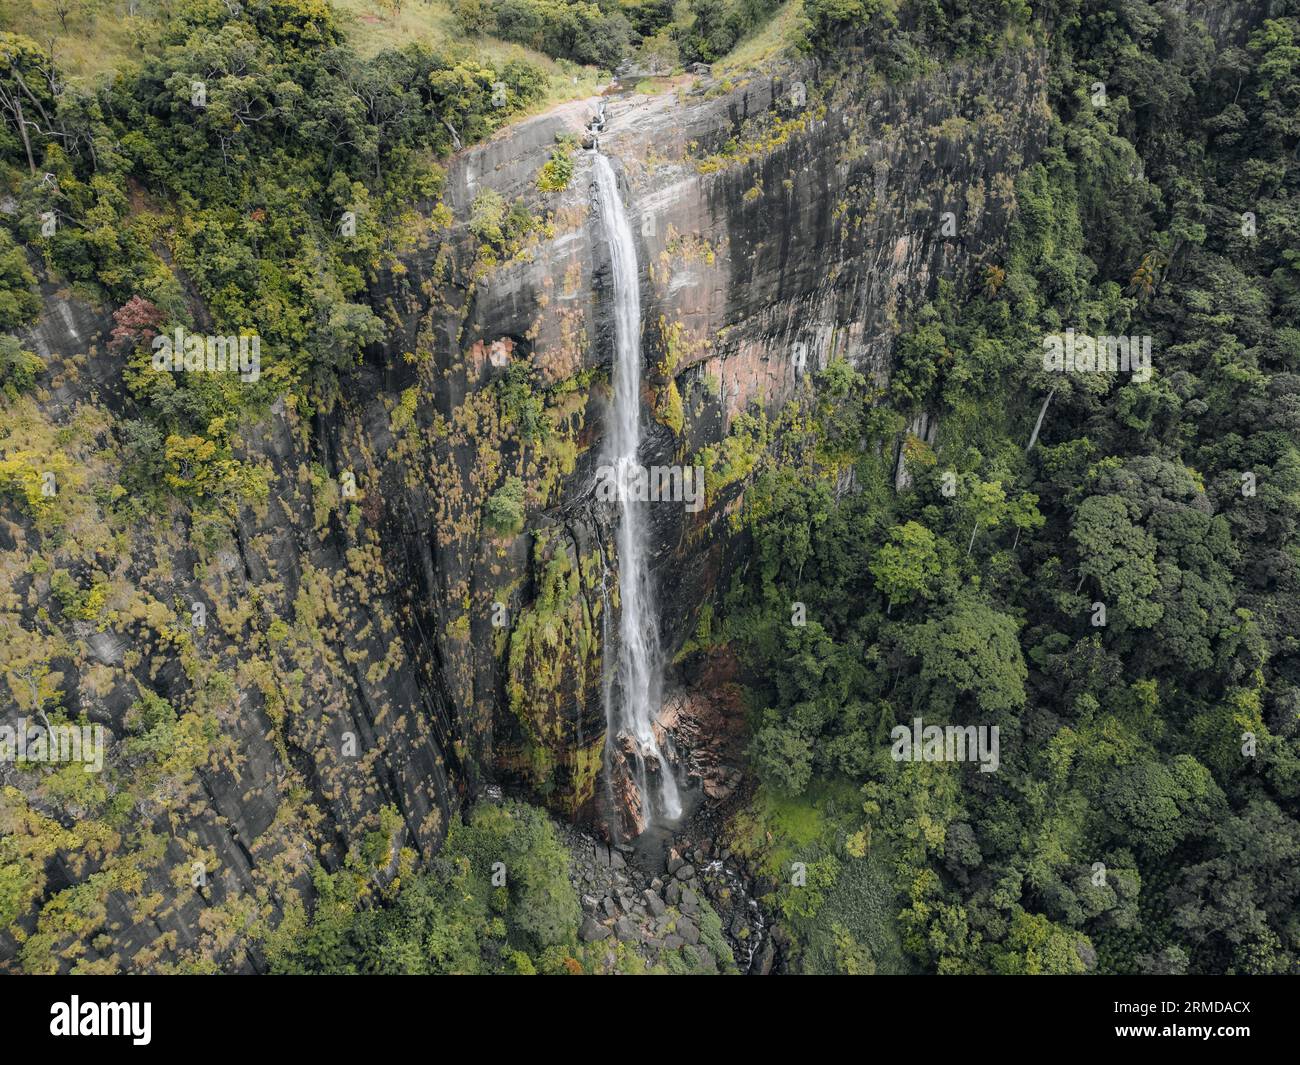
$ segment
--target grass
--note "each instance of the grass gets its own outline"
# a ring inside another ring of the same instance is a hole
[[[46,49],[52,44],[56,62],[66,77],[80,80],[97,81],[106,78],[127,62],[144,55],[139,37],[151,21],[152,15],[129,16],[124,0],[111,0],[96,7],[84,0],[68,4],[65,30],[58,17],[54,4],[46,0],[0,0],[0,29],[26,35]]]
[[[874,845],[864,858],[854,858],[843,845],[845,838],[862,825],[861,796],[857,784],[843,779],[818,780],[802,796],[792,797],[762,786],[748,807],[737,813],[730,823],[730,844],[742,857],[760,859],[763,872],[783,884],[789,879],[792,861],[812,861],[832,854],[839,863],[838,870],[815,915],[798,917],[790,924],[801,946],[797,963],[803,972],[832,973],[843,969],[845,941],[866,949],[877,973],[908,973],[916,968],[903,949],[897,918],[899,906],[893,862],[881,845]]]
[[[398,14],[373,0],[332,0],[350,40],[362,56],[369,57],[387,49],[399,49],[409,43],[422,43],[432,48],[442,48],[465,41],[465,35],[458,30],[456,20],[448,4],[437,2],[421,2],[417,0],[404,4]]]
[[[538,113],[562,102],[595,94],[601,80],[595,68],[555,59],[523,46],[489,37],[467,35],[457,21],[449,5],[441,0],[414,0],[396,13],[376,0],[332,0],[349,40],[360,55],[369,57],[387,49],[398,49],[415,42],[454,55],[473,54],[486,63],[501,66],[512,60],[527,63],[543,71],[548,76],[548,87],[543,97],[515,119]]]
[[[367,57],[414,42],[455,54],[471,53],[489,64],[500,65],[512,60],[530,63],[548,75],[547,92],[521,117],[542,112],[562,102],[596,94],[602,81],[596,68],[555,60],[526,47],[488,37],[469,37],[462,31],[447,0],[408,0],[397,13],[377,0],[331,0],[347,36],[360,55]],[[66,30],[58,17],[55,0],[0,0],[0,29],[26,35],[44,46],[52,45],[58,67],[69,80],[96,82],[106,79],[129,62],[143,57],[153,21],[158,17],[158,0],[57,0],[65,6]],[[760,31],[743,41],[714,68],[719,78],[734,77],[761,67],[790,50],[802,17],[802,0],[789,0]],[[638,84],[637,91],[656,92],[665,90],[663,82]]]
[[[658,76],[651,78],[643,78],[636,83],[633,91],[640,95],[657,95],[665,91],[674,84],[669,76]]]
[[[547,92],[525,114],[537,113],[561,102],[594,94],[600,81],[597,69],[553,59],[528,48],[488,37],[466,37],[446,0],[412,0],[396,13],[376,0],[332,0],[342,28],[359,55],[368,58],[388,49],[399,49],[413,42],[456,55],[472,54],[485,63],[500,66],[511,60],[527,62],[547,74]],[[60,21],[53,0],[0,0],[0,28],[30,37],[44,47],[52,43],[56,60],[65,77],[94,83],[107,78],[126,64],[146,55],[141,42],[148,39],[158,12],[156,0],[136,0],[135,15],[128,14],[128,0],[67,0],[66,31]]]
[[[814,925],[805,930],[808,938],[802,958],[802,971],[812,974],[831,974],[840,970],[836,939],[846,933],[868,950],[877,974],[907,974],[917,971],[914,963],[905,953],[897,917],[900,903],[895,886],[895,878],[887,855],[874,849],[865,860],[846,860],[825,899]]]
[[[798,37],[803,15],[803,0],[788,0],[758,32],[744,39],[725,57],[713,65],[713,75],[720,80],[732,78],[766,68],[771,62],[791,52]]]
[[[768,871],[780,871],[800,852],[816,844],[835,852],[839,847],[839,838],[857,829],[860,824],[861,799],[857,785],[841,780],[824,780],[813,783],[802,796],[793,797],[768,787],[760,788],[749,808],[737,814],[732,825],[734,847],[747,857],[762,857]]]

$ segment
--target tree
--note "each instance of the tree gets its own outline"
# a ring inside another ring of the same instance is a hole
[[[0,110],[6,122],[6,136],[0,140],[0,151],[10,157],[20,142],[30,173],[36,174],[37,149],[56,129],[51,117],[56,107],[51,85],[52,77],[48,60],[36,42],[24,36],[0,31]]]
[[[36,279],[29,266],[24,251],[13,242],[7,231],[0,229],[0,331],[12,331],[32,323],[41,312],[42,302],[36,290]]]
[[[1135,515],[1130,504],[1117,495],[1090,496],[1077,509],[1071,534],[1079,554],[1079,570],[1083,578],[1090,577],[1097,581],[1104,601],[1120,621],[1137,628],[1149,628],[1160,619],[1163,609],[1154,595],[1159,583],[1155,560],[1155,542],[1151,534],[1131,520]]]
[[[936,382],[940,368],[950,361],[951,357],[941,323],[935,319],[933,307],[926,307],[921,316],[923,323],[919,328],[899,338],[896,355],[896,367],[890,379],[891,394],[903,410],[924,406]]]
[[[943,568],[939,557],[938,540],[928,528],[914,521],[890,529],[889,542],[879,549],[869,568],[881,589],[888,596],[891,607],[909,602],[916,597],[927,599],[932,597]]]
[[[1001,975],[1057,975],[1080,974],[1086,971],[1085,956],[1094,956],[1088,936],[1055,924],[1042,915],[1028,912],[1018,907],[1011,920],[1010,931],[1005,947],[994,952],[993,963],[994,971]]]
[[[488,498],[485,509],[485,522],[491,530],[501,535],[513,535],[523,530],[525,519],[526,490],[522,480],[516,476],[511,476]]]
[[[16,399],[18,395],[30,391],[34,386],[37,375],[44,369],[44,363],[36,354],[23,348],[14,336],[2,335],[0,339],[0,390],[11,399]]]
[[[1117,839],[1134,845],[1152,858],[1164,858],[1185,836],[1207,827],[1213,815],[1225,811],[1224,796],[1207,769],[1190,756],[1179,755],[1167,766],[1144,758],[1110,777],[1100,791],[1099,799]]]
[[[950,706],[955,695],[970,695],[981,712],[992,715],[1024,706],[1027,671],[1021,651],[1014,619],[964,594],[949,612],[942,617],[903,630],[900,637],[903,647],[920,659],[919,678],[927,695],[941,694]]]

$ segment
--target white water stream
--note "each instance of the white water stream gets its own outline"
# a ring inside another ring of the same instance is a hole
[[[674,774],[655,737],[653,723],[661,706],[663,663],[650,575],[646,507],[652,504],[637,499],[634,490],[619,491],[620,519],[616,538],[621,606],[618,657],[611,683],[606,688],[607,746],[620,734],[630,736],[634,750],[634,781],[643,802],[648,826],[660,820],[674,821],[682,815],[682,804]],[[597,152],[593,156],[599,214],[610,248],[615,314],[613,375],[613,400],[606,461],[614,468],[617,484],[627,487],[635,484],[641,440],[641,327],[638,267],[635,244],[613,170],[607,158]],[[657,765],[658,795],[649,793],[647,765]]]

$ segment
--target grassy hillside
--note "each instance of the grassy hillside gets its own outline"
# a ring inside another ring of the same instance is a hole
[[[518,41],[519,29],[512,23],[499,29],[499,37],[481,30],[490,19],[470,30],[452,0],[330,0],[338,22],[356,53],[365,58],[415,43],[436,50],[474,56],[487,63],[526,62],[545,72],[550,84],[546,103],[588,94],[598,81],[596,67]],[[159,27],[172,20],[179,5],[170,0],[0,0],[0,29],[28,36],[53,55],[62,74],[71,80],[96,81],[155,50]],[[609,6],[618,14],[618,27],[610,31],[612,38],[628,39],[618,58],[649,61],[650,54],[661,58],[660,67],[665,73],[697,58],[716,59],[716,49],[680,46],[702,23],[696,12],[697,0],[662,7],[667,17],[661,27],[637,17],[637,10],[650,5],[626,2]],[[714,37],[731,49],[726,67],[734,72],[757,65],[790,45],[800,24],[803,0],[789,0],[772,19],[734,16],[730,27]],[[538,5],[539,21],[550,23],[554,14]],[[554,10],[564,10],[577,5],[560,3]],[[491,5],[474,5],[474,11],[490,9]]]

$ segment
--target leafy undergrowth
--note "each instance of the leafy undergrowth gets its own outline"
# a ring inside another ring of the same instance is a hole
[[[759,864],[761,875],[776,886],[763,900],[776,913],[796,943],[791,961],[793,970],[810,974],[883,974],[912,972],[914,967],[904,954],[897,916],[903,900],[886,850],[863,849],[862,836],[862,802],[858,788],[842,780],[824,780],[812,785],[803,795],[791,796],[764,786],[732,820],[730,842],[735,852]]]

